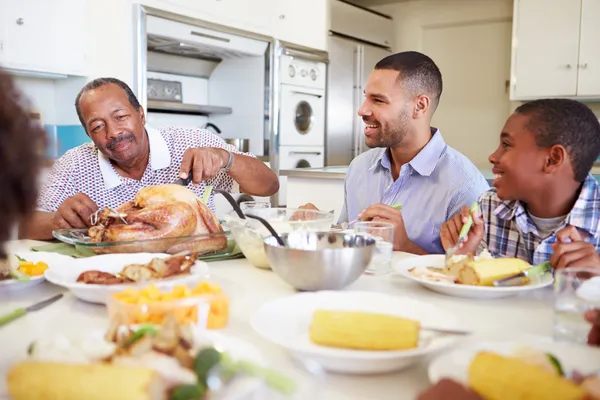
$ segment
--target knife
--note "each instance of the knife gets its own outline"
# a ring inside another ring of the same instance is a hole
[[[191,169],[187,176],[188,177],[184,179],[180,177],[176,180],[173,183],[173,184],[185,186],[188,186],[192,179],[192,172]]]
[[[15,320],[29,312],[39,310],[53,303],[63,297],[62,293],[37,303],[30,306],[26,308],[20,308],[13,311],[7,314],[0,316],[0,326],[6,325],[10,322]]]
[[[521,285],[525,283],[525,278],[529,278],[537,276],[541,276],[547,273],[552,271],[552,267],[549,261],[532,267],[525,270],[518,274],[509,277],[494,281],[494,286],[498,287],[507,286],[517,286]]]

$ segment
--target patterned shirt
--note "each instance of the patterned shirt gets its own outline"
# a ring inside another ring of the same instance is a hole
[[[433,136],[426,146],[408,163],[401,167],[399,177],[394,181],[391,161],[386,148],[372,149],[360,155],[353,160],[347,172],[345,184],[345,201],[338,222],[347,222],[355,220],[360,212],[372,205],[380,202],[390,205],[403,203],[402,213],[409,239],[429,253],[444,253],[440,238],[440,232],[442,224],[461,210],[462,206],[469,206],[478,199],[481,194],[489,189],[489,185],[481,173],[469,159],[446,144],[439,130],[432,128]]]
[[[124,202],[131,201],[140,189],[148,186],[173,183],[179,176],[183,153],[190,148],[208,147],[223,148],[238,154],[254,157],[251,153],[240,153],[232,146],[227,144],[219,137],[207,130],[191,128],[162,128],[158,130],[146,126],[149,143],[150,153],[148,165],[140,181],[119,175],[108,158],[92,143],[86,143],[68,151],[55,162],[38,198],[38,211],[54,212],[65,199],[78,193],[84,193],[101,208],[106,207],[116,208]],[[230,175],[222,171],[211,180],[201,182],[198,186],[191,183],[187,186],[201,197],[207,185],[227,191],[232,191],[234,182]],[[207,205],[215,212],[212,194]]]
[[[485,229],[484,240],[480,246],[479,252],[485,248],[495,257],[514,257],[522,259],[534,265],[548,261],[553,253],[552,244],[556,242],[556,232],[568,225],[576,227],[588,241],[600,251],[600,187],[594,177],[590,173],[583,183],[579,196],[570,212],[562,223],[545,238],[540,237],[537,227],[525,208],[524,204],[518,201],[502,201],[498,197],[494,188],[482,195],[479,202]]]

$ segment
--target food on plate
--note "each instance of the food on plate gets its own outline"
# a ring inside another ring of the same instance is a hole
[[[419,321],[383,314],[347,311],[327,310],[315,310],[309,330],[310,339],[315,343],[323,346],[362,350],[399,350],[417,348],[419,340],[420,326]]]
[[[115,318],[103,337],[96,337],[81,341],[69,341],[66,337],[51,341],[46,338],[33,344],[29,350],[29,359],[15,364],[10,370],[8,376],[8,391],[14,400],[41,398],[48,400],[110,399],[115,400],[146,400],[171,399],[175,400],[206,399],[210,394],[208,379],[211,372],[217,368],[224,373],[220,375],[225,386],[230,383],[227,377],[243,376],[260,378],[257,387],[263,382],[287,395],[296,391],[296,383],[276,372],[245,360],[234,359],[226,352],[217,350],[210,341],[195,335],[189,326],[178,324],[175,317],[171,315],[160,325],[146,324],[135,327]]]
[[[473,261],[469,262],[460,269],[457,281],[458,284],[485,286],[493,286],[494,281],[513,276],[531,267],[531,265],[525,261],[517,258],[497,258],[495,259],[490,259]]]
[[[192,289],[182,285],[174,286],[170,292],[162,292],[154,285],[138,290],[131,288],[113,295],[108,307],[110,315],[122,317],[130,324],[153,323],[161,323],[168,315],[173,314],[180,324],[196,324],[203,323],[206,319],[206,329],[220,329],[227,325],[229,314],[229,298],[219,285],[204,281],[199,283]]]
[[[23,271],[20,270],[21,265],[21,261],[17,256],[13,254],[9,254],[6,258],[0,261],[0,281],[13,279],[18,281],[25,282],[30,280],[30,276]]]
[[[39,276],[43,275],[48,268],[48,264],[44,262],[40,261],[36,262],[29,261],[19,258],[19,264],[18,271],[28,276]]]
[[[483,351],[478,353],[471,362],[468,372],[468,385],[486,400],[524,399],[541,400],[550,399],[573,400],[586,400],[600,399],[599,380],[595,375],[576,380],[566,376],[559,361],[554,356],[529,347],[523,347],[515,350],[511,355],[502,355],[491,352]]]
[[[116,400],[162,400],[166,391],[165,384],[157,372],[149,368],[122,366],[101,363],[93,364],[71,364],[48,362],[27,361],[16,364],[7,374],[7,383],[9,394],[13,400],[29,400],[34,399],[57,400],[103,400],[107,399]]]
[[[78,276],[77,281],[82,283],[89,284],[109,285],[125,283],[138,283],[168,278],[184,274],[189,274],[192,267],[195,263],[198,256],[197,253],[184,252],[165,258],[154,258],[147,264],[131,264],[124,267],[119,273],[115,274],[96,270],[84,271]]]
[[[216,217],[194,192],[184,186],[172,184],[143,187],[136,195],[133,201],[124,203],[115,210],[106,207],[94,214],[91,222],[93,226],[87,231],[92,242],[121,242],[184,237],[223,232],[223,228]],[[225,235],[212,235],[177,244],[172,241],[155,241],[137,244],[133,246],[115,246],[109,249],[93,248],[98,252],[165,252],[174,253],[186,250],[202,253],[206,253],[227,248],[227,239]]]

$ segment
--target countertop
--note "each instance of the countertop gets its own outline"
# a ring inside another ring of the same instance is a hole
[[[344,180],[349,166],[327,166],[329,167],[317,168],[300,168],[285,170],[279,170],[279,175],[296,178],[337,179]],[[493,178],[493,174],[491,169],[480,169],[485,178],[489,180]]]
[[[346,290],[370,291],[408,297],[428,303],[454,315],[462,328],[484,336],[501,332],[504,339],[529,334],[548,336],[552,333],[553,320],[552,287],[498,300],[478,300],[455,298],[434,293],[411,281],[398,275],[391,274],[383,276],[362,276]],[[29,314],[5,326],[0,329],[0,374],[4,376],[15,361],[24,355],[29,344],[37,338],[64,332],[77,335],[96,330],[106,330],[108,322],[105,306],[90,304],[79,300],[60,287],[45,282],[30,288],[12,291],[0,290],[0,315],[21,307],[25,307],[60,292],[65,292],[65,297],[47,308]],[[243,259],[209,263],[210,278],[222,286],[231,296],[230,324],[220,333],[246,341],[258,348],[270,367],[284,371],[295,371],[302,376],[307,376],[292,363],[288,354],[284,349],[266,340],[253,331],[249,324],[253,311],[266,302],[297,293],[272,271],[257,269]],[[322,394],[312,400],[348,400],[352,399],[379,400],[414,400],[417,394],[428,386],[427,364],[424,362],[397,372],[372,376],[327,374],[325,383],[321,385]],[[9,242],[7,248],[9,252],[26,251],[40,242],[22,240]],[[412,256],[406,253],[395,252],[394,263]],[[4,380],[0,380],[0,399],[4,399],[6,388]]]

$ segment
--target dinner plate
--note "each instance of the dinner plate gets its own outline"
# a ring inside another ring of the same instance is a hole
[[[480,299],[493,299],[509,297],[521,293],[539,289],[552,285],[553,281],[551,274],[544,275],[540,281],[521,286],[514,286],[498,287],[467,285],[458,284],[451,282],[442,282],[415,276],[409,272],[409,269],[416,267],[433,267],[442,268],[445,264],[445,255],[425,255],[401,260],[395,263],[393,267],[396,272],[404,277],[420,284],[433,291],[443,294],[456,297]]]
[[[295,359],[307,359],[317,363],[324,369],[332,372],[356,374],[371,374],[398,370],[411,366],[425,357],[450,345],[456,340],[457,336],[445,336],[422,331],[418,348],[409,350],[381,351],[366,351],[326,347],[311,343],[309,336],[309,328],[314,311],[318,309],[327,309],[381,313],[419,320],[423,326],[434,328],[458,329],[457,321],[454,316],[432,305],[409,298],[370,292],[350,291],[322,291],[301,293],[269,302],[260,307],[251,317],[251,325],[256,332],[267,339],[287,349]]]
[[[55,253],[43,252],[15,252],[14,254],[21,258],[21,259],[35,263],[40,262],[45,262],[49,267],[58,265],[64,262],[71,260],[71,257]],[[0,281],[0,291],[7,290],[16,290],[28,288],[41,283],[45,280],[44,274],[39,276],[31,277],[26,281],[21,281],[14,279],[8,279]]]
[[[129,264],[147,264],[154,258],[166,258],[172,255],[157,253],[130,253],[128,254],[114,254],[102,255],[86,258],[71,259],[65,262],[52,266],[45,271],[45,278],[52,283],[69,289],[75,297],[88,302],[105,304],[111,294],[125,290],[126,288],[147,286],[151,284],[162,290],[167,290],[177,285],[195,284],[205,278],[209,272],[208,264],[202,261],[197,261],[191,269],[190,274],[155,280],[143,283],[103,285],[97,284],[88,284],[77,282],[78,277],[83,271],[96,270],[116,274]]]
[[[562,365],[563,369],[567,373],[575,369],[583,373],[592,373],[600,368],[600,349],[574,343],[564,342],[557,342],[545,337],[534,337],[530,336],[513,340],[476,340],[465,342],[454,350],[441,354],[432,361],[428,368],[428,375],[431,382],[435,383],[444,378],[449,378],[467,385],[468,379],[468,368],[474,357],[481,351],[488,351],[503,355],[509,355],[516,350],[525,346],[554,355]]]

